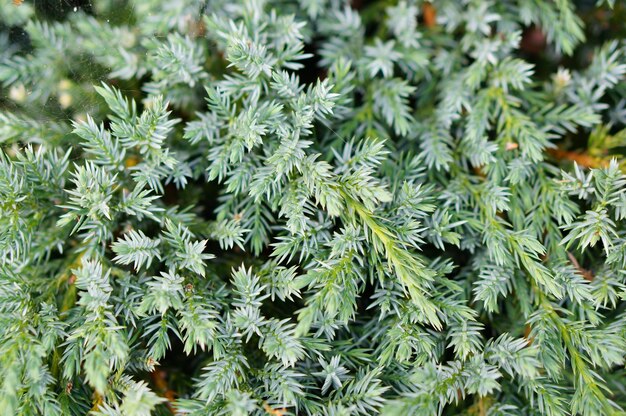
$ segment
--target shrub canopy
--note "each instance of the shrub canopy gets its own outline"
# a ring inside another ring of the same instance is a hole
[[[619,1],[521,0],[354,1],[326,0],[150,0],[53,2],[3,1],[0,6],[0,409],[2,415],[373,415],[619,415],[625,406],[626,301],[626,181],[623,151],[626,146],[626,6]]]

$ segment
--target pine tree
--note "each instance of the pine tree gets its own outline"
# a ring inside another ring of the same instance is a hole
[[[388,1],[297,0],[96,0],[89,2],[0,2],[0,413],[10,415],[97,415],[116,416],[181,415],[618,415],[626,410],[626,158],[626,7],[618,1],[538,0],[410,0]]]

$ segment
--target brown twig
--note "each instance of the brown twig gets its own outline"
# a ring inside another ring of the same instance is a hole
[[[264,410],[270,415],[275,416],[284,416],[288,409],[284,408],[278,409],[274,409],[266,402],[264,402],[263,405]]]
[[[579,165],[584,167],[591,168],[605,167],[608,166],[608,162],[581,152],[569,151],[556,148],[558,149],[548,149],[547,152],[552,156],[558,160],[569,160],[575,162]]]
[[[580,265],[577,260],[573,255],[572,253],[568,252],[567,251],[567,255],[570,260],[574,266],[585,279],[586,280],[591,282],[594,278],[594,274],[591,270],[585,269],[581,266]]]
[[[534,337],[532,337],[530,336],[532,329],[532,327],[528,324],[525,325],[524,333],[524,337],[527,341],[527,346],[531,346],[534,341]]]
[[[422,13],[424,21],[424,25],[427,27],[431,28],[436,26],[436,10],[434,6],[430,3],[428,2],[424,2],[422,6]]]
[[[175,413],[175,410],[173,406],[176,396],[175,392],[169,388],[167,381],[167,372],[159,368],[155,368],[155,370],[150,373],[151,380],[156,388],[167,400],[166,404],[172,413]]]

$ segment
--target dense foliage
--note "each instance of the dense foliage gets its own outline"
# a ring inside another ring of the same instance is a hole
[[[622,158],[626,142],[626,5],[620,1],[522,0],[353,1],[331,0],[149,0],[74,2],[54,0],[0,2],[0,415],[372,415],[512,415],[620,415],[626,407],[626,176]]]

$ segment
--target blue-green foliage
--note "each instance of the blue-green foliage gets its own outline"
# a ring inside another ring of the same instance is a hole
[[[582,19],[572,0],[467,0],[347,2],[340,0],[207,0],[99,0],[55,20],[46,19],[36,2],[0,4],[0,402],[2,415],[337,415],[505,415],[622,414],[625,403],[626,305],[626,177],[620,164],[603,154],[581,155],[564,149],[582,138],[618,151],[626,144],[626,43],[608,39],[580,63],[569,57],[590,49]],[[533,29],[545,37],[543,64],[524,47]],[[600,10],[609,16],[624,7],[609,0]]]

